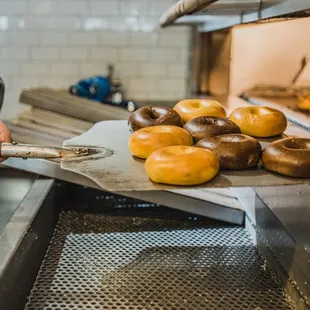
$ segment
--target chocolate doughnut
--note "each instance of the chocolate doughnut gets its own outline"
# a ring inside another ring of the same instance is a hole
[[[263,152],[262,159],[264,166],[267,170],[281,174],[286,176],[304,178],[310,178],[310,139],[304,138],[286,138],[274,142],[267,146]]]
[[[240,128],[236,124],[229,120],[224,118],[216,117],[201,116],[193,119],[188,122],[184,125],[184,129],[185,129],[191,134],[193,138],[195,143],[204,138],[211,137],[219,135],[234,133],[241,133]]]
[[[228,134],[207,138],[201,139],[195,146],[205,148],[214,152],[220,159],[220,165],[221,169],[234,170],[239,170],[251,168],[257,166],[257,165],[261,158],[262,150],[260,143],[255,139],[249,136],[241,134]]]
[[[129,118],[128,123],[130,127],[133,132],[143,128],[154,126],[163,125],[172,125],[182,127],[182,122],[181,118],[177,112],[172,109],[167,107],[153,106],[145,106],[147,107],[142,107],[137,110],[131,114]]]

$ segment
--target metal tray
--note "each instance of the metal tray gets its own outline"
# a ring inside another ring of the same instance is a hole
[[[0,270],[0,309],[29,310],[87,310],[104,309],[129,310],[134,309],[147,310],[252,309],[307,309],[296,307],[295,302],[289,297],[285,282],[275,274],[256,246],[246,228],[221,222],[179,211],[113,194],[62,183],[56,183],[45,197],[42,205],[38,206],[39,193],[44,193],[53,186],[50,180],[42,180],[43,184],[37,181],[31,195],[24,202],[30,206],[21,205],[18,213],[14,215],[5,239],[9,248],[17,244],[12,253],[13,258],[7,263],[7,268]],[[22,236],[20,240],[15,236],[17,231]],[[99,195],[105,199],[99,200],[95,199]]]
[[[109,215],[97,215],[88,213],[62,212],[50,245],[25,310],[52,309],[140,309],[166,310],[205,309],[276,309],[294,309],[284,290],[275,278],[270,268],[253,245],[250,237],[244,229],[201,218],[188,218],[172,211],[167,218],[160,218],[158,209],[152,215],[145,212],[144,216],[126,215],[122,212],[113,212]]]
[[[143,160],[134,159],[128,149],[128,144],[130,132],[126,121],[105,121],[96,124],[90,130],[79,136],[64,142],[64,146],[84,146],[93,149],[93,154],[83,158],[73,159],[67,159],[61,162],[61,168],[75,172],[85,176],[91,179],[103,189],[114,192],[133,191],[168,190],[182,188],[199,188],[250,187],[273,186],[310,183],[310,179],[304,179],[290,178],[271,173],[263,169],[255,169],[240,171],[222,171],[211,181],[203,185],[186,187],[162,185],[151,182],[144,170]],[[261,143],[263,147],[269,142],[266,141]]]

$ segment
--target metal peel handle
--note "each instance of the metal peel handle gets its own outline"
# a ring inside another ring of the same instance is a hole
[[[40,146],[33,145],[21,144],[2,143],[0,146],[0,153],[1,157],[7,157],[30,158],[40,158],[42,159],[53,158],[74,157],[86,155],[88,154],[88,149],[84,148],[67,148],[69,149]]]

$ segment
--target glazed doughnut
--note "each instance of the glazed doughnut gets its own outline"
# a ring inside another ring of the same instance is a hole
[[[158,125],[160,126],[155,126],[141,129],[133,133],[130,138],[129,143],[129,149],[132,154],[133,155],[139,158],[146,158],[154,151],[164,147],[175,145],[192,145],[193,141],[191,135],[184,129],[180,127],[167,125]]]
[[[193,137],[195,143],[204,138],[220,135],[232,133],[241,133],[240,128],[236,124],[229,120],[224,118],[204,116],[202,116],[193,119],[186,123],[184,127]]]
[[[257,165],[261,158],[262,150],[260,143],[255,139],[249,136],[241,134],[228,134],[209,138],[205,138],[199,141],[196,146],[208,149],[215,153],[220,159],[220,165],[221,169],[230,170],[239,170],[251,168],[257,166]]]
[[[310,178],[310,139],[304,138],[285,138],[274,142],[267,146],[263,152],[262,159],[264,166],[267,170],[281,174],[286,176],[302,178]]]
[[[181,118],[176,111],[168,107],[150,106],[139,108],[139,109],[132,113],[129,118],[128,123],[130,127],[133,132],[143,128],[154,126],[163,125],[169,125],[178,126],[182,127],[182,122]]]
[[[179,102],[175,105],[174,109],[181,117],[184,123],[186,123],[192,119],[201,116],[212,116],[225,118],[226,114],[225,109],[217,102],[213,100],[201,99],[188,99]]]
[[[284,114],[280,111],[269,107],[261,106],[247,106],[245,107],[240,107],[234,110],[230,115],[229,119],[239,126],[243,134],[249,135],[255,137],[269,137],[279,135],[283,133],[286,129],[287,125],[287,120]]]
[[[145,169],[148,176],[153,182],[174,185],[196,185],[205,183],[212,179],[218,172],[219,168],[219,160],[215,154],[208,150],[189,146],[172,146],[160,149],[152,153],[147,159],[145,163]]]

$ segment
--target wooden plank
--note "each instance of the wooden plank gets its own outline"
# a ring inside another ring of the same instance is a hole
[[[84,114],[90,112],[99,113],[99,115],[95,115],[95,120],[90,122],[96,122],[102,120],[124,119],[128,119],[130,114],[127,110],[105,104],[101,104],[94,101],[79,97],[66,93],[47,88],[37,88],[35,89],[30,89],[29,92],[34,95],[43,97],[50,100],[54,101],[56,100],[63,105],[64,108],[82,109]],[[60,113],[65,114],[61,112],[63,110],[60,110]],[[85,116],[83,114],[83,119]],[[21,96],[23,96],[23,92]],[[84,108],[87,107],[87,109]]]
[[[127,120],[131,113],[124,109],[108,105],[99,103],[86,99],[44,88],[39,89],[35,89],[23,90],[20,97],[20,102],[39,108],[46,110],[73,117],[82,120],[95,123],[105,120]]]
[[[22,128],[30,129],[35,131],[38,133],[43,133],[52,135],[61,138],[66,139],[74,137],[76,135],[69,132],[46,126],[39,124],[37,124],[31,121],[22,119],[23,118],[21,118],[10,121],[11,124],[16,126]]]
[[[23,143],[41,145],[60,147],[61,147],[64,140],[63,138],[53,136],[53,135],[42,133],[32,129],[24,128],[17,126],[14,125],[10,123],[6,124],[11,132],[11,133],[13,140],[19,143]]]
[[[19,119],[24,120],[30,121],[36,124],[42,124],[45,126],[52,128],[56,128],[60,130],[65,131],[74,135],[80,134],[90,129],[93,125],[93,123],[80,120],[70,117],[56,113],[36,108],[32,108],[32,109],[25,112],[19,116]]]

